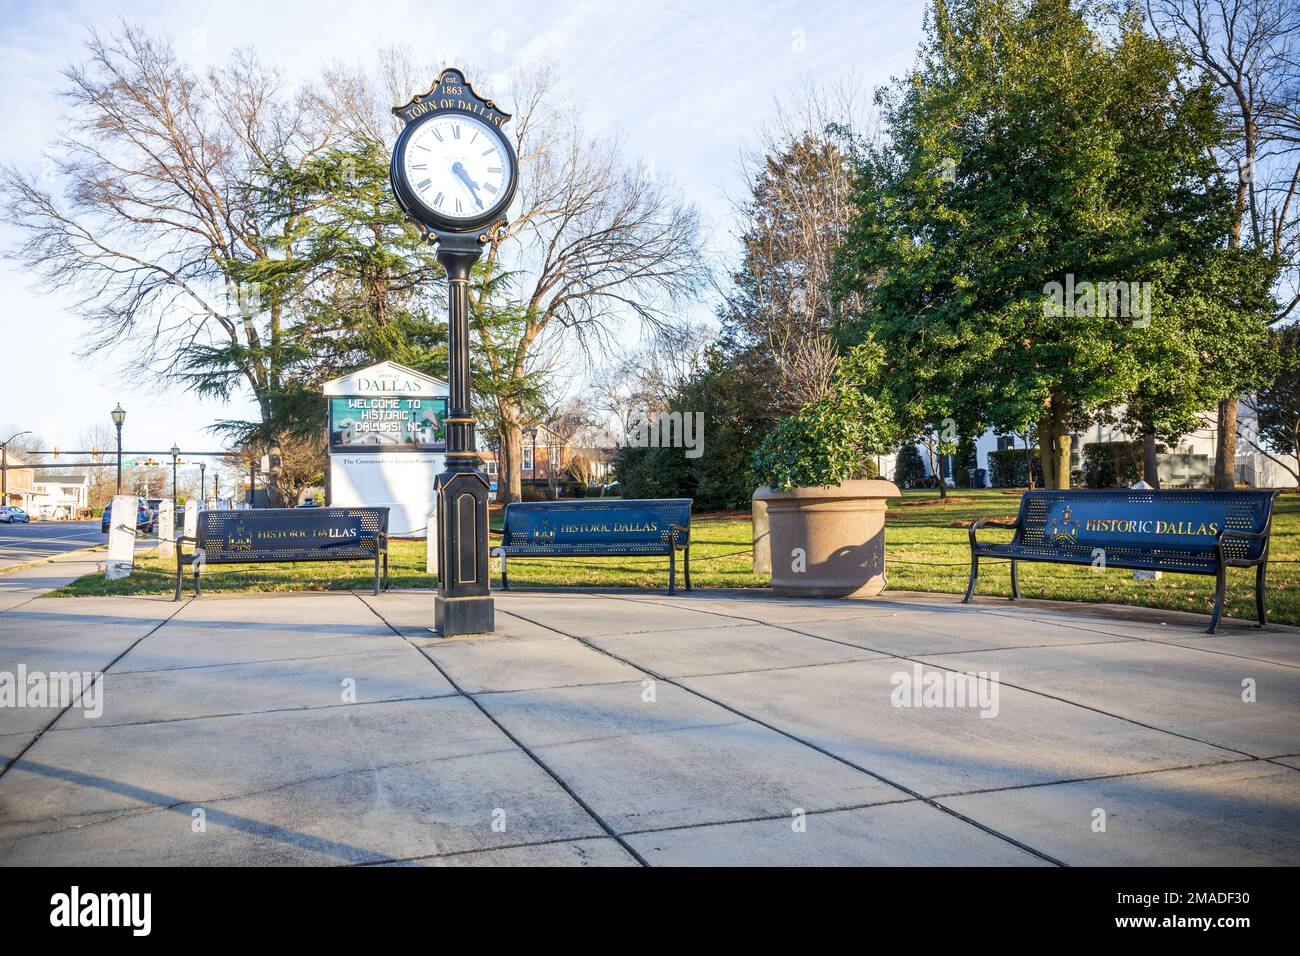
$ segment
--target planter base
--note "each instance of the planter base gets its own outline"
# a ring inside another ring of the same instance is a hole
[[[884,521],[887,498],[899,496],[897,487],[886,480],[857,480],[826,488],[798,488],[782,491],[764,487],[754,494],[754,503],[765,502],[769,529],[772,591],[779,596],[812,598],[860,598],[878,595],[886,586],[884,543]]]

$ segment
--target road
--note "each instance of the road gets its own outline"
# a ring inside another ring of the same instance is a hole
[[[107,538],[101,533],[99,520],[86,521],[34,522],[27,524],[0,524],[0,569],[106,542]]]

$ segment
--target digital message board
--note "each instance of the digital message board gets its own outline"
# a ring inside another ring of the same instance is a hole
[[[330,451],[444,451],[446,447],[445,421],[448,401],[446,397],[336,397],[329,398]]]

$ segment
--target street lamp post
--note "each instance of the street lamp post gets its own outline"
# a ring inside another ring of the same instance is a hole
[[[177,502],[177,469],[180,451],[179,447],[174,443],[170,450],[172,459],[173,471],[172,499],[173,507],[173,514],[175,514]]]
[[[119,402],[110,414],[116,430],[116,495],[121,495],[122,471],[122,429],[126,415]]]
[[[536,451],[536,440],[538,428],[533,427],[526,430],[531,440],[530,477],[530,481],[535,483],[536,479],[537,464]]]
[[[199,466],[201,478],[200,494],[199,499],[199,508],[202,509],[205,501],[205,476],[206,462],[200,462]]]
[[[0,444],[0,505],[8,505],[7,484],[7,449],[9,444],[16,438],[22,435],[32,433],[28,430],[24,430],[11,435],[6,441]]]

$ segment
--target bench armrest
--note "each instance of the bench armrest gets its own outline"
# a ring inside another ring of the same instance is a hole
[[[1014,520],[1009,522],[1002,519],[987,517],[978,518],[971,524],[968,530],[969,540],[972,551],[976,549],[978,544],[976,534],[978,529],[985,526],[995,527],[1007,530],[1016,530],[1020,528],[1020,519],[1018,515]]]
[[[1267,542],[1270,534],[1269,528],[1262,532],[1249,532],[1236,529],[1225,529],[1216,536],[1214,548],[1217,560],[1223,561],[1223,546],[1226,540],[1231,539],[1246,541],[1262,541]],[[1261,551],[1261,562],[1267,547],[1265,543],[1265,551]]]
[[[672,536],[671,544],[674,548],[687,546],[689,543],[689,528],[681,525],[673,524],[669,528]],[[679,531],[684,538],[685,543],[679,545],[678,536]]]
[[[1216,539],[1217,542],[1221,542],[1226,538],[1238,538],[1252,541],[1263,540],[1269,537],[1269,532],[1248,532],[1235,529],[1225,529],[1219,533]]]

